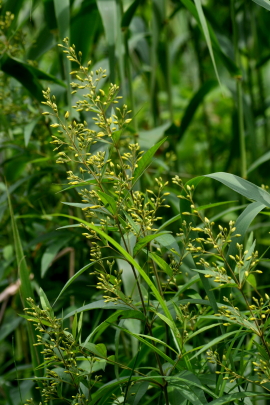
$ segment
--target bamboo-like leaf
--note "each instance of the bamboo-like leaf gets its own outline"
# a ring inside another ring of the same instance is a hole
[[[142,238],[138,241],[134,247],[133,251],[133,255],[136,256],[137,253],[145,246],[153,240],[162,235],[166,234],[166,232],[161,232],[156,234],[148,235]]]
[[[153,157],[162,144],[166,141],[167,138],[165,138],[163,139],[153,146],[146,152],[143,154],[134,173],[132,182],[133,184],[134,185],[141,176],[148,166],[151,164],[152,160]]]
[[[208,344],[203,345],[203,347],[197,352],[196,353],[190,360],[191,360],[207,350],[211,347],[219,343],[224,340],[225,340],[230,336],[236,333],[234,332],[236,331],[232,331],[221,335],[216,338],[211,340]]]
[[[150,258],[155,261],[156,264],[167,274],[171,277],[173,274],[173,272],[171,268],[163,258],[159,256],[155,253],[151,252],[148,252]]]

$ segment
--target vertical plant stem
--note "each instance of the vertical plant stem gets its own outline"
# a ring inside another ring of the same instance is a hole
[[[236,78],[237,105],[238,123],[239,136],[240,150],[240,172],[242,177],[245,178],[247,177],[246,149],[245,136],[244,124],[243,101],[242,76]],[[240,55],[238,47],[238,37],[236,16],[235,9],[235,0],[231,0],[231,16],[233,32],[233,36],[234,52],[236,64],[240,67]]]

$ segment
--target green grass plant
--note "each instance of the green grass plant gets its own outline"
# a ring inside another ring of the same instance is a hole
[[[269,218],[270,199],[268,191],[269,135],[269,0],[219,2],[195,0],[90,0],[49,1],[3,0],[0,12],[0,221],[0,405],[42,404],[164,404],[169,405],[226,404],[268,405],[269,399],[269,241]]]

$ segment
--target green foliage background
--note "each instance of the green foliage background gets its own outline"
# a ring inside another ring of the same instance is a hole
[[[81,51],[83,64],[92,59],[93,70],[101,67],[107,70],[109,77],[103,84],[105,90],[110,82],[119,84],[124,101],[133,110],[134,118],[130,128],[143,150],[147,150],[167,135],[166,141],[162,146],[142,179],[142,187],[152,189],[155,177],[163,176],[169,180],[177,174],[185,181],[197,176],[218,172],[229,172],[248,179],[258,185],[267,185],[269,177],[270,142],[269,131],[270,39],[269,35],[270,5],[268,0],[195,1],[189,0],[7,0],[2,3],[0,27],[0,149],[1,175],[0,216],[1,224],[0,247],[0,295],[1,299],[0,322],[0,404],[18,405],[28,397],[39,399],[30,380],[21,381],[19,391],[17,378],[32,377],[31,351],[25,319],[17,317],[22,313],[22,304],[29,295],[37,296],[40,286],[45,291],[50,302],[54,301],[65,283],[80,269],[89,263],[89,247],[73,220],[53,215],[58,213],[83,218],[80,208],[64,205],[62,201],[75,203],[80,201],[76,188],[66,189],[66,167],[55,164],[55,154],[50,144],[52,133],[50,118],[41,115],[45,110],[41,103],[43,89],[49,86],[64,114],[68,110],[75,120],[82,121],[85,115],[70,108],[78,99],[68,91],[72,66],[56,45],[65,37]],[[218,216],[222,226],[229,220],[235,220],[248,201],[215,180],[206,179],[198,188],[195,199],[198,205],[231,201],[221,213],[222,207],[212,207],[205,212],[210,219]],[[62,295],[54,309],[61,316],[62,308],[64,316],[75,309],[98,299],[99,295],[95,287],[95,278],[84,272]],[[256,218],[248,230],[255,235],[260,256],[270,244],[268,212]],[[84,313],[84,337],[108,315],[104,309]],[[180,212],[176,193],[171,183],[167,188],[172,194],[167,198],[172,210],[162,212],[164,222]],[[265,272],[260,278],[258,289],[267,293],[269,260],[267,253],[261,265]],[[19,293],[18,268],[30,270],[30,281],[25,281],[26,290]],[[102,338],[109,350],[115,350],[115,339],[111,332],[105,331]],[[136,342],[123,339],[121,351],[136,353]],[[22,250],[14,240],[17,233],[21,236]],[[108,368],[108,381],[114,371]],[[56,230],[74,224],[73,228]],[[177,231],[178,227],[174,222],[172,229]],[[186,282],[190,275],[178,282]],[[7,11],[15,16],[11,20]]]

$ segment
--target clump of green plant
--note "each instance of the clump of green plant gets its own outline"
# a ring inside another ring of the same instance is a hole
[[[237,222],[230,221],[228,227],[217,226],[202,213],[210,206],[196,208],[193,196],[197,179],[184,184],[177,175],[171,180],[180,190],[180,213],[163,223],[162,210],[170,208],[168,182],[159,177],[155,179],[155,187],[144,189],[141,180],[155,153],[164,144],[165,138],[146,152],[142,152],[131,127],[130,112],[125,104],[117,108],[121,98],[118,85],[109,84],[104,91],[100,86],[101,80],[106,78],[106,71],[102,69],[92,72],[90,61],[86,67],[82,66],[80,56],[65,38],[62,47],[69,60],[78,66],[72,73],[76,79],[71,84],[74,94],[81,90],[82,96],[75,104],[76,117],[69,111],[61,113],[49,89],[44,92],[44,105],[51,109],[42,114],[51,116],[56,133],[53,137],[58,163],[71,166],[67,173],[70,187],[77,188],[81,203],[66,203],[82,209],[84,217],[66,216],[80,223],[90,249],[90,264],[77,273],[64,287],[59,297],[77,276],[92,266],[91,275],[97,278],[98,299],[66,315],[64,319],[55,317],[45,294],[41,292],[42,309],[30,299],[26,317],[34,322],[39,333],[37,344],[43,346],[45,375],[38,379],[44,402],[59,400],[72,404],[149,404],[158,400],[166,404],[191,404],[222,403],[259,395],[252,387],[258,385],[266,390],[259,394],[267,396],[270,369],[268,336],[269,296],[262,297],[255,287],[252,303],[247,285],[254,285],[254,274],[261,272],[256,268],[259,261],[254,242],[250,239],[244,249],[244,234],[239,234]],[[99,308],[114,310],[104,321],[94,327],[85,339],[83,331],[83,311]],[[114,348],[106,347],[106,341],[96,344],[97,335],[102,341],[102,335],[109,327],[116,330]],[[122,275],[129,270],[134,277],[129,279],[129,294]],[[170,232],[170,226],[181,220],[181,227],[177,233]],[[71,333],[65,326],[65,320],[74,316]],[[208,331],[215,329],[215,338],[209,338]],[[188,215],[192,221],[183,220]]]

